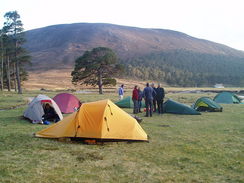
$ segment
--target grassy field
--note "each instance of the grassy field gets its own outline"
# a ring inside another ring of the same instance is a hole
[[[42,125],[32,124],[22,118],[23,111],[26,109],[26,98],[34,96],[39,92],[28,92],[22,95],[10,93],[4,93],[0,94],[0,109],[5,109],[20,106],[15,109],[9,110],[0,110],[0,182],[7,183],[25,182],[36,183],[65,183],[88,182],[183,182],[229,182],[227,183],[244,182],[244,105],[222,105],[225,110],[221,113],[204,113],[194,116],[168,114],[160,115],[156,114],[151,118],[142,117],[146,114],[138,115],[144,119],[141,125],[146,132],[150,137],[149,143],[144,142],[138,143],[128,143],[124,142],[116,143],[110,143],[103,145],[87,145],[77,142],[52,140],[32,137],[34,133],[48,126]],[[211,97],[215,95],[213,92],[206,94],[168,94],[167,97],[188,104],[192,104],[199,96],[207,96]],[[75,94],[82,101],[88,102],[106,98],[116,101],[118,97],[114,94],[106,94],[102,95],[92,94]],[[57,93],[47,92],[46,94],[52,97]],[[133,109],[126,109],[127,112],[131,113]]]

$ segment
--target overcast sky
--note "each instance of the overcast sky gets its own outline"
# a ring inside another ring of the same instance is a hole
[[[91,23],[108,23],[146,28],[156,28],[169,29],[179,31],[195,37],[205,39],[223,44],[244,51],[244,0],[67,0],[0,0],[0,26],[3,26],[4,19],[3,17],[6,12],[17,10],[21,17],[25,30],[27,30],[58,24],[86,22]]]

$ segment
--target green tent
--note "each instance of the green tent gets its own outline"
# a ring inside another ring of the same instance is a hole
[[[133,108],[134,106],[133,101],[131,96],[127,96],[129,97],[126,97],[123,99],[115,103],[118,107],[123,108]],[[142,108],[146,107],[145,106],[145,102],[143,101],[142,101]]]
[[[164,112],[167,113],[181,114],[196,115],[200,115],[201,113],[192,108],[191,107],[181,103],[175,101],[171,99],[168,99],[164,104]]]
[[[207,97],[202,97],[198,99],[193,106],[194,109],[198,111],[202,111],[215,112],[222,112],[222,108],[223,109],[218,103],[214,102],[211,98]]]
[[[222,92],[218,94],[214,97],[214,101],[218,103],[229,104],[237,104],[241,103],[241,99],[236,95],[234,93],[228,92]]]
[[[133,108],[133,104],[132,97],[129,96],[115,103],[118,107],[125,108]]]

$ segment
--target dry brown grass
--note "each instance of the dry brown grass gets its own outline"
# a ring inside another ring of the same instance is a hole
[[[96,91],[97,87],[88,86],[84,85],[74,86],[71,81],[71,74],[72,69],[59,69],[57,70],[52,70],[40,72],[41,71],[30,71],[29,74],[29,80],[24,83],[24,88],[27,90],[39,90],[42,88],[50,90],[66,90],[70,89],[81,90],[92,90]],[[158,84],[154,81],[147,81],[128,79],[121,79],[117,78],[117,86],[113,87],[105,87],[105,91],[107,91],[112,92],[110,91],[116,92],[118,87],[122,84],[126,85],[125,86],[125,91],[130,91],[135,87],[133,86],[138,85],[142,90],[145,86],[146,82]],[[195,88],[193,87],[189,88],[171,87],[164,83],[162,83],[162,85],[166,90],[166,92],[179,91],[207,90],[216,91],[234,91],[243,90],[243,88]]]
[[[76,87],[72,84],[71,79],[71,73],[72,69],[58,69],[60,70],[55,70],[41,71],[43,72],[37,71],[30,71],[29,74],[29,79],[24,84],[24,88],[28,90],[35,90],[40,89],[42,88],[51,90],[68,89],[75,89],[94,88],[90,86],[84,86],[86,85]],[[119,86],[124,83],[126,89],[131,89],[136,85],[141,86],[139,87],[144,88],[146,82],[153,82],[151,81],[141,81],[130,79],[117,79],[117,86]],[[112,89],[116,89],[118,87],[108,87]]]
[[[42,71],[43,72],[37,71],[33,71],[29,72],[29,79],[24,84],[24,88],[30,90],[34,90],[43,88],[48,89],[70,89],[74,88],[74,87],[71,82],[71,77],[70,72],[71,74],[71,69],[64,69],[60,70],[56,70]]]

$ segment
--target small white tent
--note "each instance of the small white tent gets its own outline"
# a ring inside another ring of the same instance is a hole
[[[55,101],[50,98],[50,97],[43,95],[38,95],[38,96],[34,98],[28,106],[24,113],[24,117],[28,118],[29,119],[34,123],[41,123],[42,121],[42,117],[44,114],[43,103],[49,103],[54,109],[58,116],[59,116],[60,120],[64,119],[63,118],[62,114],[58,106],[55,102]]]

